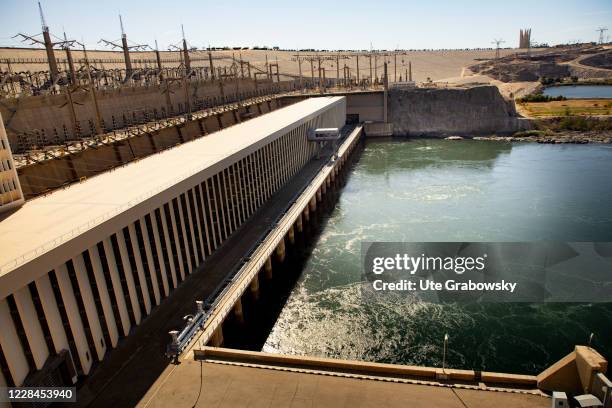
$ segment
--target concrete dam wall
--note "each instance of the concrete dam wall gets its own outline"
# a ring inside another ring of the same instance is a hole
[[[506,101],[495,86],[480,86],[472,88],[448,89],[425,88],[405,89],[390,89],[388,98],[389,108],[389,116],[388,121],[393,124],[393,135],[398,136],[434,136],[496,134],[506,134],[529,128],[530,124],[528,120],[518,118],[513,101]]]

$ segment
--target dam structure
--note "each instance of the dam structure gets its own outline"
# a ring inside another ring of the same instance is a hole
[[[64,377],[67,372],[72,382],[85,375],[143,321],[192,273],[207,274],[198,267],[220,248],[261,208],[317,154],[317,145],[307,140],[307,130],[319,127],[342,127],[345,118],[346,102],[342,96],[310,99],[185,144],[28,202],[16,211],[6,215],[0,224],[1,270],[0,274],[2,333],[0,337],[4,367],[11,376],[2,382],[20,385],[40,371],[52,367],[46,375]]]
[[[517,115],[513,101],[505,99],[496,87],[483,85],[438,89],[432,84],[413,84],[411,64],[402,77],[396,53],[349,53],[341,58],[355,62],[355,68],[338,66],[341,56],[295,55],[299,74],[279,70],[279,63],[265,57],[265,65],[243,60],[240,54],[189,51],[185,38],[179,55],[157,52],[139,60],[125,43],[123,54],[97,52],[98,67],[92,69],[86,52],[65,50],[66,59],[11,57],[0,79],[0,193],[0,387],[75,386],[78,406],[289,406],[293,403],[320,406],[359,404],[398,406],[550,406],[552,392],[591,393],[610,406],[612,385],[606,376],[607,362],[593,347],[577,345],[569,354],[537,375],[441,367],[382,363],[265,353],[258,346],[267,322],[277,317],[269,304],[284,303],[297,268],[290,263],[293,255],[306,247],[334,205],[368,139],[507,134],[530,128],[530,123]],[[15,65],[27,67],[49,64],[49,71],[13,73]],[[316,141],[317,130],[338,134],[334,141]],[[335,78],[325,71],[325,61],[334,63]],[[301,72],[309,61],[310,76]],[[387,69],[393,59],[393,76]]]

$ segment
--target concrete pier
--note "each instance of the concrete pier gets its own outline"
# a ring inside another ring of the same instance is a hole
[[[332,407],[343,406],[428,407],[455,408],[461,407],[486,408],[497,406],[511,408],[537,407],[548,408],[551,402],[549,397],[534,388],[535,377],[530,376],[502,385],[484,381],[472,382],[460,379],[453,379],[443,383],[437,381],[424,370],[414,367],[329,359],[313,359],[306,357],[293,357],[225,349],[206,348],[196,353],[195,360],[184,361],[179,368],[180,374],[169,376],[140,401],[139,407],[185,406],[207,407],[213,404],[220,407],[231,407],[248,405],[259,406],[301,406]],[[201,381],[204,392],[199,393]]]

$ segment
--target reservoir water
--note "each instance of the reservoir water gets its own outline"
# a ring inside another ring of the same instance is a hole
[[[575,86],[556,86],[545,88],[543,94],[551,97],[564,96],[569,99],[590,98],[612,98],[612,85],[579,85]]]
[[[381,362],[441,366],[443,335],[450,334],[448,365],[455,368],[524,373],[537,373],[571,351],[575,344],[584,344],[592,331],[596,334],[592,344],[610,360],[612,353],[612,304],[558,304],[492,303],[468,305],[434,304],[388,296],[374,304],[363,300],[361,294],[362,276],[359,245],[363,241],[612,241],[612,145],[570,145],[512,144],[500,142],[427,140],[409,141],[390,141],[368,142],[353,168],[334,208],[322,222],[321,232],[303,252],[304,268],[263,347],[263,351],[302,355],[323,356]]]

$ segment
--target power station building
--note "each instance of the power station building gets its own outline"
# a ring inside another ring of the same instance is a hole
[[[96,176],[69,187],[29,201],[0,220],[0,385],[34,385],[44,383],[67,384],[89,374],[96,365],[192,273],[206,273],[199,265],[230,237],[317,153],[317,144],[307,140],[308,129],[342,127],[346,116],[346,97],[323,97],[308,99]],[[8,149],[6,135],[2,133],[2,159]],[[9,172],[19,184],[11,161]],[[16,203],[23,198],[11,195]]]

